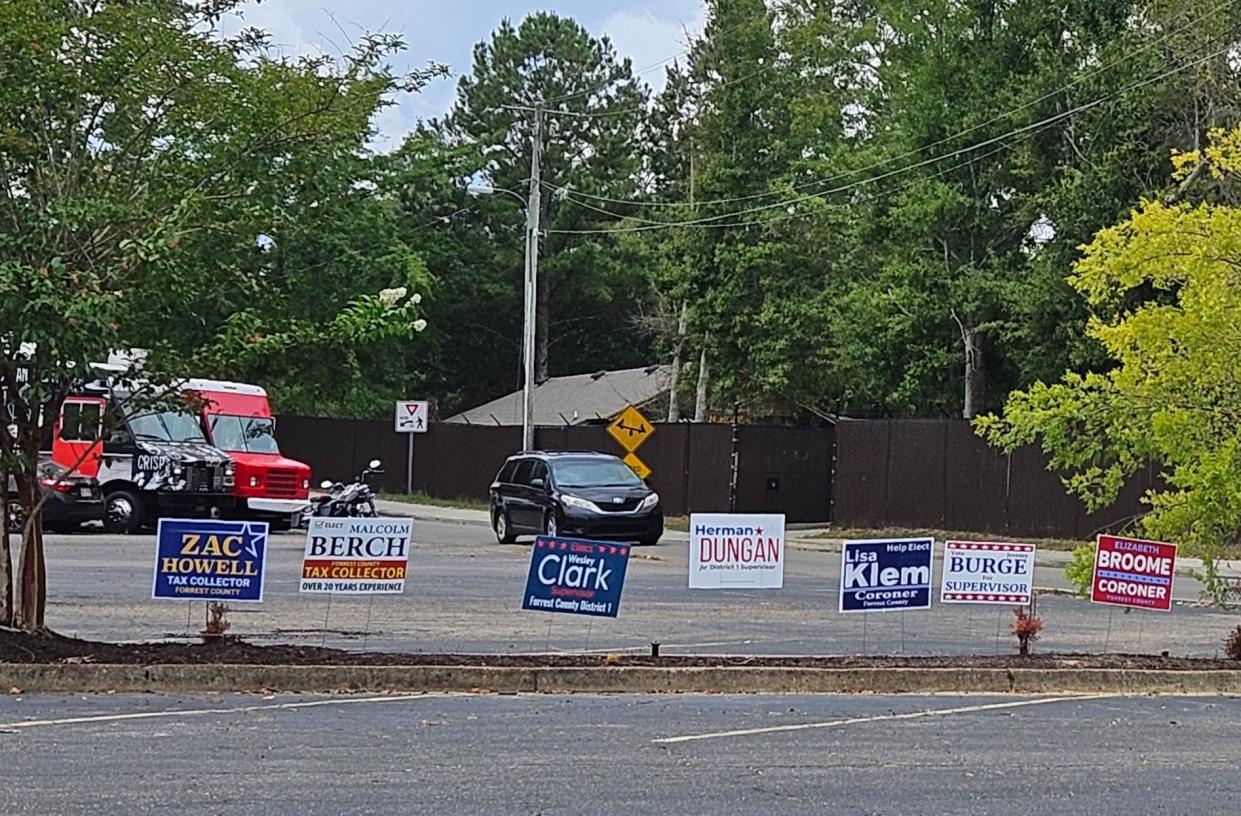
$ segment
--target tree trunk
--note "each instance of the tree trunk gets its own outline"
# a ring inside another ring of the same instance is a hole
[[[683,301],[681,307],[674,347],[669,384],[669,402],[667,416],[667,421],[671,423],[680,421],[679,390],[679,383],[683,360],[683,355],[686,337],[688,303]]]
[[[0,626],[12,627],[13,623],[13,596],[11,540],[9,530],[9,519],[8,466],[0,459]]]
[[[45,628],[46,582],[39,489],[34,474],[19,474],[17,480],[18,491],[24,513],[24,528],[17,566],[16,598],[14,624],[18,628],[28,632],[42,632]]]
[[[700,356],[696,393],[694,422],[706,422],[708,407],[709,375],[709,365],[707,348],[709,341],[709,335],[705,335]]]
[[[973,419],[981,409],[985,382],[985,363],[983,351],[983,338],[975,328],[962,328],[962,338],[965,362],[964,381],[964,399],[963,416],[967,419]]]

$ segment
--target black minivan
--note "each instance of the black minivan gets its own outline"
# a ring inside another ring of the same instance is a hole
[[[512,543],[520,535],[571,536],[655,545],[662,535],[664,520],[658,497],[625,463],[615,456],[590,452],[528,452],[509,457],[490,488],[490,507],[492,526],[500,543]]]

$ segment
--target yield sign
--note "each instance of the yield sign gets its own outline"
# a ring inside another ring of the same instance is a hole
[[[634,407],[630,404],[607,428],[609,433],[627,452],[632,453],[644,444],[654,431],[653,425]]]
[[[426,433],[428,429],[427,425],[428,415],[428,403],[424,401],[400,401],[396,403],[395,430],[399,433]]]

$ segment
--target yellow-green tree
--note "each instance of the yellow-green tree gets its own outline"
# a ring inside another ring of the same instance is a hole
[[[1183,554],[1203,558],[1206,592],[1222,600],[1230,589],[1214,566],[1229,546],[1241,543],[1241,208],[1229,191],[1241,167],[1241,126],[1229,131],[1213,130],[1205,149],[1173,155],[1178,189],[1161,198],[1146,200],[1121,223],[1098,232],[1068,280],[1086,300],[1092,313],[1087,330],[1115,364],[1105,373],[1067,373],[1058,384],[1038,383],[1009,397],[1002,417],[990,416],[978,420],[979,431],[993,443],[1009,449],[1038,441],[1055,467],[1070,472],[1065,485],[1093,508],[1111,503],[1127,477],[1152,460],[1160,466],[1166,487],[1147,493],[1148,512],[1140,521],[1145,534],[1181,543]]]

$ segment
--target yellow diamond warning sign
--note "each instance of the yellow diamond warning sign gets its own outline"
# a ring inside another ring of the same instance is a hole
[[[624,410],[608,427],[608,432],[627,452],[632,453],[644,444],[654,431],[653,425],[632,405]]]
[[[625,456],[623,460],[625,464],[629,466],[639,478],[645,480],[652,472],[650,468],[632,452]]]

